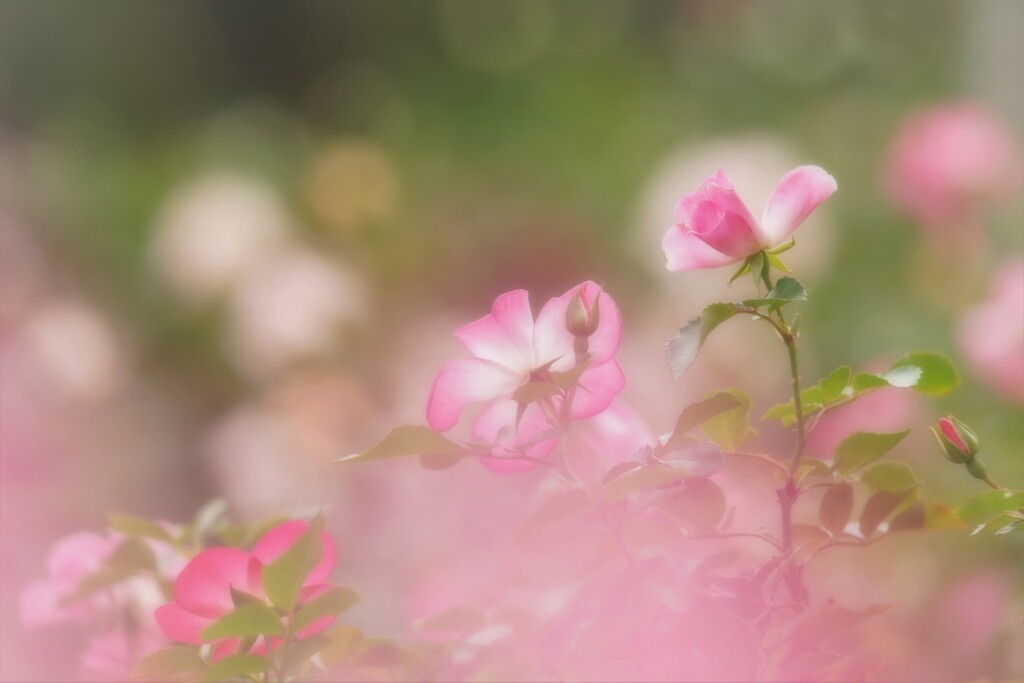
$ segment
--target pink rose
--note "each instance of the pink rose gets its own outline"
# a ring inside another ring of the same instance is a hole
[[[281,524],[268,531],[255,545],[251,552],[229,547],[212,548],[199,552],[182,570],[175,582],[173,590],[174,601],[160,606],[155,613],[157,624],[169,640],[197,644],[209,642],[202,637],[203,630],[236,608],[233,591],[242,592],[261,600],[267,600],[262,581],[262,570],[288,550],[310,527],[305,521],[293,520]],[[299,598],[300,605],[313,599],[332,586],[325,582],[336,561],[336,547],[326,532],[322,536],[322,552],[320,560],[305,578]],[[317,620],[296,634],[297,640],[325,630],[334,618]],[[238,639],[226,639],[216,644],[214,657],[218,658],[234,653],[238,647]],[[256,649],[268,649],[269,645],[261,642]]]
[[[901,210],[918,221],[926,229],[956,227],[974,222],[974,213],[982,202],[1002,197],[1018,189],[1023,179],[1020,148],[1012,133],[984,106],[967,101],[940,105],[912,114],[902,122],[890,149],[885,176],[886,189],[892,202]]]
[[[683,197],[675,208],[675,225],[665,233],[662,243],[669,271],[681,271],[717,267],[740,261],[760,251],[783,244],[817,206],[836,191],[837,186],[834,178],[818,166],[801,166],[789,172],[780,180],[768,201],[760,221],[753,215],[736,192],[732,183],[722,169],[704,183],[699,190]]]
[[[490,314],[457,330],[454,335],[475,357],[448,361],[433,382],[427,406],[427,422],[434,430],[447,431],[455,426],[466,406],[473,403],[487,403],[473,424],[472,433],[474,439],[491,445],[492,458],[484,458],[483,463],[500,471],[517,471],[530,467],[529,461],[500,461],[524,449],[532,458],[547,455],[558,442],[549,417],[561,411],[561,397],[553,397],[531,404],[517,424],[515,403],[510,397],[525,383],[539,379],[546,372],[566,372],[585,360],[588,364],[580,378],[570,409],[572,419],[585,419],[604,411],[624,385],[624,376],[614,357],[620,343],[622,327],[620,314],[612,298],[592,282],[586,282],[548,301],[534,320],[527,291],[517,290],[503,294],[495,300]],[[596,328],[587,339],[587,349],[583,358],[577,358],[576,339],[566,326],[566,312],[577,293],[588,311],[596,306],[599,312]]]

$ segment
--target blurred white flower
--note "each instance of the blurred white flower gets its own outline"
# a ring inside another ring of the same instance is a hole
[[[58,301],[49,304],[31,318],[23,332],[28,352],[54,388],[65,397],[79,399],[94,399],[108,396],[123,380],[122,350],[108,321],[95,309],[81,302],[71,301]]]
[[[327,351],[336,340],[340,328],[347,323],[357,323],[365,316],[367,292],[363,283],[355,274],[334,261],[302,247],[292,247],[288,251],[276,255],[248,273],[229,300],[227,342],[232,360],[243,373],[255,379],[265,379],[288,367],[292,362]]]
[[[158,274],[177,294],[190,303],[201,304],[223,293],[249,270],[280,248],[291,228],[291,219],[273,188],[257,180],[238,175],[220,172],[207,175],[185,185],[172,194],[159,213],[151,247],[151,255]]]

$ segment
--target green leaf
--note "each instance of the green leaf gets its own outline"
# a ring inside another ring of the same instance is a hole
[[[463,450],[459,445],[447,439],[427,426],[406,425],[392,429],[382,441],[377,445],[364,452],[343,457],[334,461],[345,463],[424,454],[459,452]]]
[[[716,395],[725,394],[732,396],[738,403],[735,407],[723,411],[701,422],[701,428],[705,435],[725,451],[729,452],[736,451],[748,440],[756,435],[756,431],[750,427],[749,422],[750,398],[743,392],[737,389],[729,389],[723,392],[717,392]]]
[[[855,432],[844,439],[837,447],[835,454],[833,469],[843,476],[847,475],[863,467],[880,458],[890,451],[901,441],[905,438],[909,430],[893,433],[881,433]]]
[[[420,464],[424,469],[431,470],[443,470],[452,468],[472,453],[465,451],[445,453],[425,453],[418,456]]]
[[[819,517],[824,527],[834,535],[840,533],[848,524],[853,508],[853,490],[850,484],[843,482],[829,487],[823,496],[819,508]]]
[[[906,355],[894,364],[886,375],[901,370],[905,372],[907,368],[916,368],[920,370],[920,374],[913,384],[908,385],[916,391],[931,396],[942,396],[947,394],[959,385],[959,378],[955,366],[944,356],[936,353],[922,352],[914,352]],[[889,383],[894,384],[890,379]]]
[[[610,502],[620,500],[636,493],[648,491],[676,483],[696,475],[684,469],[678,469],[662,464],[646,465],[626,472],[607,484],[605,488],[605,501]]]
[[[861,474],[861,481],[874,490],[883,490],[894,491],[916,486],[918,482],[915,474],[911,468],[902,462],[889,461],[872,464]]]
[[[72,602],[96,591],[106,588],[138,573],[155,571],[157,567],[156,559],[151,549],[145,541],[136,537],[131,537],[123,541],[99,569],[83,577],[79,582],[75,591],[69,596],[61,600],[61,604]]]
[[[299,631],[315,621],[324,617],[335,617],[345,612],[360,599],[359,593],[352,589],[347,587],[338,586],[330,589],[301,607],[294,616],[293,629]]]
[[[859,372],[854,375],[851,383],[853,390],[855,396],[859,396],[874,389],[889,386],[889,382],[884,378],[876,374]]]
[[[666,348],[667,359],[673,379],[679,379],[697,357],[699,349],[711,332],[723,322],[739,313],[736,306],[730,303],[715,303],[706,307],[698,317],[690,321],[680,329],[678,333],[668,341]]]
[[[317,633],[292,643],[288,650],[283,662],[285,670],[291,672],[301,672],[310,659],[330,645],[331,641],[329,637],[322,633]]]
[[[988,521],[1005,513],[1016,510],[1024,509],[1024,492],[1018,491],[1006,491],[988,490],[974,497],[955,509],[955,514],[966,523],[973,525]]]
[[[652,457],[652,460],[673,470],[684,474],[688,477],[706,477],[724,468],[724,460],[721,449],[710,443],[689,438],[687,442],[676,444],[672,449],[658,449]]]
[[[672,434],[666,442],[665,447],[671,448],[682,440],[686,433],[702,424],[706,421],[724,412],[741,406],[741,400],[736,394],[726,391],[720,391],[713,394],[709,397],[685,407],[679,416]]]
[[[318,516],[304,533],[277,559],[263,568],[262,575],[265,590],[273,605],[287,612],[291,612],[295,605],[304,580],[319,561],[322,553],[322,531],[325,523],[323,518]]]
[[[851,367],[843,366],[834,370],[821,380],[818,384],[821,390],[824,402],[829,403],[833,402],[841,396],[850,382],[852,375]]]
[[[913,488],[900,491],[879,491],[873,494],[865,504],[862,510],[859,522],[861,533],[865,539],[870,537],[877,528],[879,524],[909,501],[917,489]]]
[[[668,495],[657,502],[656,507],[669,516],[685,521],[693,521],[703,526],[715,528],[726,514],[727,504],[725,495],[718,485],[706,478],[696,478],[687,480],[682,491]]]
[[[132,678],[167,680],[171,679],[198,680],[206,671],[208,666],[198,653],[191,649],[184,647],[172,647],[157,651],[143,658],[132,671]]]
[[[351,626],[339,626],[326,633],[331,643],[319,653],[320,658],[328,672],[333,671],[341,665],[351,663],[364,649],[365,638],[358,628]]]
[[[269,670],[271,666],[270,660],[265,657],[249,654],[235,654],[224,658],[215,663],[210,667],[203,680],[209,683],[237,677],[244,677],[262,673]]]
[[[165,528],[155,521],[141,517],[116,512],[112,512],[107,515],[108,523],[114,530],[127,535],[148,538],[171,544],[175,544],[176,540]]]
[[[915,502],[908,508],[893,519],[889,528],[890,532],[921,529],[940,530],[959,529],[966,526],[953,512],[949,507],[936,501],[925,500]]]
[[[742,301],[745,306],[756,307],[767,305],[774,309],[778,308],[792,301],[805,301],[807,297],[806,289],[799,281],[791,277],[782,277],[776,284],[763,298]]]
[[[202,635],[203,639],[212,641],[230,637],[253,637],[262,635],[283,637],[285,633],[285,627],[280,617],[266,605],[257,603],[248,603],[241,605],[217,620],[203,630]]]

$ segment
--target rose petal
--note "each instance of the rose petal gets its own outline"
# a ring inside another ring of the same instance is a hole
[[[309,524],[301,520],[291,520],[278,525],[264,534],[252,549],[252,555],[264,565],[272,563],[288,550],[309,528]],[[337,555],[336,546],[332,538],[322,531],[321,536],[322,550],[321,559],[304,580],[303,585],[321,584],[331,572],[335,564]]]
[[[168,603],[157,608],[154,615],[157,624],[167,639],[180,642],[199,644],[204,642],[201,636],[202,631],[213,623],[215,619],[209,619],[198,616],[185,610],[176,603]]]
[[[505,367],[491,361],[475,359],[457,359],[447,362],[442,368],[433,384],[427,406],[427,421],[432,428],[439,431],[446,431],[455,426],[463,410],[468,403],[487,401],[498,397],[510,395],[520,384],[524,378]]]
[[[662,245],[667,261],[666,266],[669,271],[683,271],[718,267],[730,264],[741,260],[717,251],[703,241],[697,236],[687,232],[677,226],[673,226],[665,234],[662,241]]]
[[[572,416],[577,419],[585,419],[593,416],[605,410],[625,385],[625,378],[621,368],[615,360],[601,365],[588,367],[580,377],[579,384],[573,400],[572,409]]]
[[[528,372],[533,363],[532,341],[534,324],[528,294],[525,290],[516,290],[500,295],[494,302],[491,313],[457,330],[454,334],[466,348],[477,357],[492,361],[518,372]]]
[[[490,453],[493,457],[480,457],[481,462],[494,471],[504,473],[520,472],[533,468],[537,463],[514,458],[521,452],[516,448],[535,441],[544,432],[553,429],[543,410],[536,403],[528,404],[517,427],[518,404],[510,399],[492,403],[480,413],[474,422],[472,436],[474,440],[481,440],[491,444]],[[522,454],[539,459],[549,454],[558,443],[557,434],[521,450]],[[557,412],[557,403],[552,409]]]
[[[244,551],[234,548],[212,548],[200,552],[182,570],[174,585],[174,597],[177,604],[183,609],[195,615],[215,619],[234,608],[231,592],[231,587],[246,592],[253,592],[249,571],[251,556]]]
[[[565,322],[566,312],[571,301],[579,291],[586,302],[592,304],[596,299],[599,318],[597,329],[588,339],[588,348],[592,365],[601,364],[612,358],[620,345],[622,332],[622,321],[620,312],[613,299],[594,282],[588,281],[572,288],[562,295],[547,302],[538,315],[534,333],[534,346],[536,351],[537,365],[555,361],[550,367],[556,371],[566,371],[575,365],[574,337],[568,330]]]
[[[818,205],[834,193],[837,188],[836,180],[823,169],[817,166],[801,166],[787,173],[779,182],[768,201],[761,224],[766,236],[766,247],[774,247],[785,241]]]

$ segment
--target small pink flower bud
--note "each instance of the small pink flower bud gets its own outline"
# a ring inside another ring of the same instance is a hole
[[[944,453],[949,461],[956,464],[965,464],[970,462],[979,451],[979,443],[976,434],[963,422],[952,416],[941,418],[936,426],[930,427]]]

